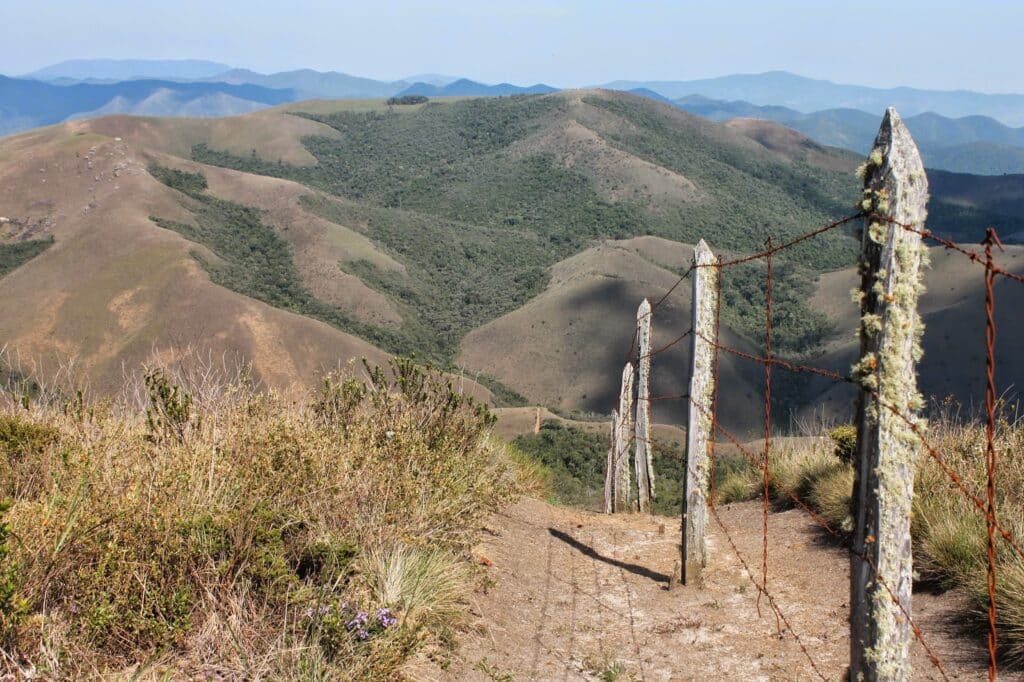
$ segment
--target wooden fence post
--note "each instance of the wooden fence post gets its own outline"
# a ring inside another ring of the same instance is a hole
[[[898,223],[924,229],[929,186],[917,147],[894,108],[888,108],[864,170],[864,209],[869,212],[862,238],[860,305],[860,357],[852,372],[861,386],[856,405],[857,447],[854,491],[855,527],[851,557],[851,680],[905,680],[910,678],[909,651],[910,630],[907,615],[911,613],[912,567],[910,524],[917,439],[907,420],[915,421],[922,402],[916,386],[915,365],[921,354],[920,343],[923,325],[916,306],[922,289],[920,269],[926,254],[920,235],[902,228]]]
[[[649,385],[651,361],[650,355],[651,323],[652,310],[648,300],[644,299],[638,308],[637,317],[638,360],[635,432],[636,447],[635,452],[635,465],[637,484],[637,502],[638,510],[643,513],[651,511],[651,504],[654,494],[653,450],[650,445],[650,392]]]
[[[692,334],[686,453],[686,472],[683,498],[681,563],[683,584],[696,584],[700,582],[703,569],[707,560],[705,533],[707,521],[707,501],[710,478],[708,448],[713,428],[712,410],[714,349],[712,342],[715,336],[715,322],[717,315],[719,276],[717,265],[718,261],[704,240],[700,240],[694,251],[694,269],[692,273]]]
[[[623,370],[621,385],[617,426],[614,438],[615,452],[614,456],[615,460],[614,466],[615,476],[613,491],[614,511],[619,512],[629,511],[631,507],[631,494],[629,463],[630,446],[632,441],[632,419],[634,370],[633,365],[627,362]]]
[[[604,513],[613,513],[614,509],[614,494],[615,468],[616,434],[618,427],[618,416],[617,411],[613,409],[611,417],[609,448],[607,453],[606,476],[604,492],[603,509]]]

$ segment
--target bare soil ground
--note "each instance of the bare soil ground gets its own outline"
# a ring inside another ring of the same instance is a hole
[[[710,559],[702,587],[684,586],[668,591],[668,583],[678,552],[680,525],[678,519],[632,515],[607,516],[557,507],[528,499],[493,517],[485,529],[487,540],[476,549],[493,585],[474,597],[475,628],[461,639],[456,659],[448,669],[426,668],[411,671],[415,678],[426,680],[842,680],[848,658],[848,554],[821,535],[809,516],[797,510],[769,514],[769,590],[792,629],[782,624],[780,637],[775,615],[763,596],[758,611],[758,591],[720,526],[710,526]],[[913,613],[930,648],[938,655],[950,679],[985,679],[984,637],[964,633],[964,603],[961,594],[920,594],[914,596]],[[761,575],[762,516],[759,502],[721,507],[719,516],[757,582]],[[917,641],[913,646],[914,679],[942,679]]]

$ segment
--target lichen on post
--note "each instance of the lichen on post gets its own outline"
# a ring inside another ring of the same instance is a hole
[[[917,438],[910,424],[917,422],[922,400],[917,390],[915,364],[920,359],[923,325],[916,306],[923,289],[921,271],[927,255],[920,234],[904,228],[924,229],[929,186],[917,147],[896,111],[890,107],[884,116],[873,150],[862,170],[864,182],[863,210],[868,214],[862,238],[860,304],[860,356],[852,371],[861,388],[856,405],[857,447],[854,491],[854,533],[851,557],[851,680],[902,680],[910,678],[909,650],[910,628],[906,615],[911,612],[912,570],[910,523]]]
[[[638,308],[637,322],[638,355],[636,412],[635,427],[635,469],[637,485],[637,507],[640,512],[650,512],[654,491],[653,450],[650,446],[650,376],[651,358],[650,353],[651,325],[651,307],[648,300],[644,299]]]
[[[692,277],[692,321],[691,366],[689,392],[685,475],[682,518],[682,545],[681,549],[682,577],[684,584],[699,583],[703,569],[707,562],[706,537],[708,493],[711,475],[708,448],[712,438],[714,373],[713,368],[714,351],[711,340],[715,338],[715,327],[717,315],[719,276],[718,260],[704,241],[700,240],[694,251],[694,267]]]

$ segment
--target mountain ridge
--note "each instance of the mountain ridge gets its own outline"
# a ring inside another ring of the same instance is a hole
[[[147,59],[120,59],[101,58],[97,59],[71,59],[47,66],[22,76],[39,80],[51,80],[59,78],[78,80],[113,80],[117,81],[149,79],[199,79],[209,77],[231,69],[229,65],[215,61],[194,59],[151,60]]]
[[[882,88],[858,85],[847,85],[821,79],[814,79],[783,71],[770,71],[756,74],[739,74],[685,81],[613,81],[603,86],[611,89],[624,90],[647,88],[671,99],[697,94],[720,100],[745,100],[755,104],[784,106],[805,113],[832,108],[847,108],[883,111],[888,106],[894,106],[906,117],[930,111],[953,117],[981,114],[989,116],[1011,126],[1024,126],[1024,93],[990,94],[964,90],[931,90],[908,87]]]
[[[519,97],[451,99],[391,108],[383,101],[342,100],[298,103],[228,119],[184,119],[117,116],[70,122],[0,140],[0,186],[10,189],[0,246],[54,237],[53,244],[0,279],[0,335],[27,355],[74,355],[99,385],[111,385],[125,366],[138,366],[157,345],[166,353],[190,347],[253,358],[256,373],[267,386],[312,385],[319,372],[360,357],[411,353],[488,383],[508,400],[595,411],[606,409],[625,349],[616,347],[641,297],[662,293],[687,265],[688,245],[704,237],[722,254],[758,251],[767,235],[784,240],[854,211],[856,155],[818,145],[792,131],[718,125],[661,102],[619,92],[588,90]],[[780,353],[811,353],[833,333],[822,313],[808,307],[819,274],[854,262],[857,246],[851,232],[839,230],[778,259],[775,340]],[[738,346],[758,347],[762,274],[753,266],[731,272],[722,320]],[[745,396],[764,377],[729,366],[733,427],[744,428]],[[973,215],[972,199],[995,189],[983,183],[954,198],[963,215]],[[559,390],[556,379],[567,371],[580,378],[578,390]],[[676,322],[685,317],[686,296],[665,308]],[[800,401],[800,384],[777,392],[782,401]],[[942,200],[933,207],[933,229],[942,227]],[[932,194],[950,193],[937,180]],[[676,323],[662,320],[661,335]]]
[[[413,84],[397,93],[397,96],[406,96],[417,95],[431,97],[478,96],[500,96],[546,94],[557,91],[555,87],[540,83],[529,86],[518,86],[508,83],[502,83],[491,85],[481,83],[464,78],[460,78],[444,85],[438,85],[421,82]]]
[[[990,117],[976,115],[957,118],[946,117],[931,111],[903,118],[921,151],[926,165],[944,170],[985,174],[1024,173],[1024,127],[1009,127]],[[739,117],[760,118],[776,122],[805,134],[821,144],[849,149],[866,155],[875,139],[876,116],[858,109],[828,109],[807,113],[780,106],[762,106],[740,100],[729,101],[712,99],[701,95],[690,95],[676,100],[669,100],[685,110],[712,120],[723,121]]]

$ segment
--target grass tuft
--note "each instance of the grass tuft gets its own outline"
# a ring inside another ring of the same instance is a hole
[[[398,544],[385,547],[378,547],[364,554],[359,563],[360,574],[364,577],[375,602],[399,609],[403,623],[410,627],[417,628],[440,624],[450,624],[460,617],[465,596],[472,588],[470,575],[453,556],[443,551],[419,548]]]

